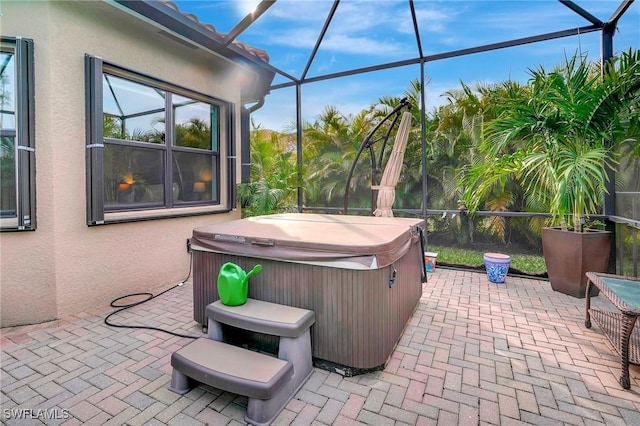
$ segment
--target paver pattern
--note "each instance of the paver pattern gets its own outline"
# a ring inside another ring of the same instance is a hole
[[[584,328],[584,301],[552,291],[548,282],[509,276],[503,285],[489,283],[485,274],[439,268],[430,274],[420,301],[384,371],[347,378],[318,369],[275,421],[275,425],[515,425],[519,424],[620,425],[640,425],[640,366],[631,366],[631,390],[625,391],[619,386],[620,360],[596,325],[591,329]],[[51,323],[1,330],[1,422],[8,425],[53,424],[76,425],[244,425],[246,398],[204,386],[197,387],[181,397],[167,389],[171,373],[170,354],[191,340],[156,331],[108,327],[102,322],[111,309],[103,308]],[[196,336],[203,330],[192,320],[192,288],[189,282],[150,301],[113,316],[111,321],[131,325],[149,325]],[[592,298],[592,305],[600,309],[610,308],[602,297]]]

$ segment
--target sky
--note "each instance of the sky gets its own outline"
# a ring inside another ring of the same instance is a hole
[[[450,0],[444,1],[416,0],[414,4],[422,49],[426,56],[552,32],[588,26],[589,22],[556,0]],[[341,0],[315,57],[309,66],[306,77],[316,77],[358,68],[417,58],[418,46],[407,0]],[[600,53],[600,31],[576,36],[464,56],[427,62],[425,68],[427,111],[446,102],[445,91],[460,89],[461,81],[468,85],[497,83],[509,79],[525,82],[529,78],[528,69],[550,68],[577,52],[596,61]],[[278,0],[236,40],[267,51],[273,66],[297,78],[302,76],[333,3],[329,0]],[[356,114],[386,96],[402,97],[412,81],[420,78],[419,65],[402,67],[302,85],[302,115],[304,120],[312,121],[328,106],[334,106],[344,115]],[[219,33],[227,33],[259,2],[254,0],[174,0],[183,13],[194,13],[202,23],[212,24]],[[252,119],[263,128],[289,132],[295,124],[295,88],[273,89],[266,98],[264,106],[252,114]],[[621,19],[614,37],[614,52],[640,48],[640,1],[635,1]],[[575,3],[602,21],[607,21],[620,4],[619,0],[576,0]],[[273,84],[290,82],[288,78],[276,74]]]

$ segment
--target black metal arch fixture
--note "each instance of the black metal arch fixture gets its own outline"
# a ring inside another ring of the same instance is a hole
[[[361,144],[354,159],[347,177],[343,202],[343,214],[348,214],[349,186],[359,159],[361,154],[366,150],[369,151],[371,164],[371,184],[374,186],[379,184],[379,178],[378,176],[382,169],[382,163],[386,146],[392,131],[399,120],[403,108],[411,109],[411,105],[406,97],[400,100],[398,105],[379,122],[370,132]],[[371,193],[371,214],[376,208],[376,198],[377,192],[372,186]],[[377,131],[385,124],[391,121],[386,132],[380,138],[375,138]],[[376,157],[374,146],[378,141],[383,141],[377,158]]]

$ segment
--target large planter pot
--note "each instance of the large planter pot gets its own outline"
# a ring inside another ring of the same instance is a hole
[[[580,233],[571,231],[565,231],[558,228],[544,228],[542,235],[543,252],[547,268],[548,276],[553,290],[575,297],[584,298],[586,289],[586,278],[585,273],[589,271],[598,272],[607,272],[610,252],[611,236],[609,231],[588,231]],[[595,286],[591,286],[590,296],[595,296],[600,292]]]

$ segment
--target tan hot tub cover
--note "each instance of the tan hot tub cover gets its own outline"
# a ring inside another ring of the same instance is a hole
[[[388,266],[402,257],[419,238],[418,227],[425,225],[422,219],[314,214],[287,213],[241,219],[194,229],[191,243],[194,249],[284,261],[337,263],[345,261],[356,262],[373,269]]]

